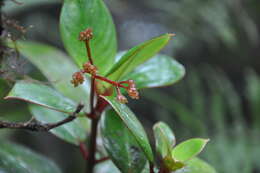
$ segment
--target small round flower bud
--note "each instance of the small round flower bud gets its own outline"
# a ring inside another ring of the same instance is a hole
[[[129,102],[128,101],[126,97],[120,94],[117,95],[117,99],[120,103],[124,104]]]
[[[84,73],[88,73],[92,75],[96,75],[97,71],[97,68],[89,62],[88,62],[84,64],[83,65],[83,71]]]
[[[91,28],[88,28],[84,31],[80,32],[79,36],[79,40],[81,41],[85,41],[89,40],[93,38],[93,33]]]
[[[127,89],[127,92],[129,96],[133,99],[139,99],[139,94],[136,88],[131,88]]]
[[[75,72],[72,77],[71,83],[75,86],[73,87],[77,87],[78,85],[83,83],[84,81],[84,77],[81,72]]]
[[[129,88],[136,88],[136,86],[134,80],[128,80]]]

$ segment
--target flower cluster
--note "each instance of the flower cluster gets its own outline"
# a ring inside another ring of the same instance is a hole
[[[120,88],[118,87],[121,87],[125,89],[126,89],[127,92],[129,96],[133,99],[139,99],[139,94],[137,90],[136,86],[133,80],[129,80],[125,81],[122,81],[117,84],[120,84],[116,87],[117,91],[117,100],[121,103],[127,103],[128,101],[125,96],[122,95],[120,91]],[[125,86],[121,84],[126,84],[129,86]]]
[[[93,33],[91,28],[88,28],[84,31],[80,32],[78,40],[79,39],[81,41],[88,41],[92,39],[93,37]]]
[[[102,76],[97,75],[98,71],[97,72],[97,68],[93,63],[93,61],[91,57],[89,42],[93,37],[93,33],[91,29],[89,28],[84,31],[80,32],[79,36],[79,40],[85,42],[87,50],[88,56],[89,61],[83,64],[82,68],[79,72],[75,72],[72,77],[71,83],[76,87],[84,82],[85,78],[84,79],[84,74],[90,74],[93,79],[97,79],[106,82],[110,84],[116,88],[117,96],[117,100],[121,103],[126,103],[128,102],[127,98],[123,95],[121,93],[120,88],[124,88],[132,99],[139,99],[139,94],[136,88],[136,86],[133,80],[130,80],[118,82],[110,80],[109,79]]]
[[[88,62],[84,64],[83,65],[83,69],[81,71],[77,72],[76,72],[73,74],[71,82],[74,86],[75,87],[79,86],[78,85],[83,83],[84,81],[84,73],[87,73],[93,75],[91,76],[95,76],[97,73],[97,68],[89,62]]]

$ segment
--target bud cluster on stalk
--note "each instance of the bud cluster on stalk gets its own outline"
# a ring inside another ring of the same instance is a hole
[[[75,72],[72,76],[72,78],[71,83],[76,87],[84,82],[85,78],[84,79],[84,74],[90,74],[93,79],[96,79],[101,80],[110,84],[116,88],[117,98],[117,100],[121,103],[126,103],[128,102],[127,98],[123,95],[121,93],[120,88],[122,88],[126,90],[129,96],[133,99],[139,99],[139,94],[137,90],[136,86],[133,80],[128,80],[119,82],[113,81],[109,79],[102,76],[97,75],[98,71],[97,72],[97,68],[93,63],[93,61],[91,57],[89,42],[93,37],[93,33],[91,29],[90,30],[89,28],[84,31],[80,32],[79,36],[79,40],[85,42],[89,61],[83,64],[82,69],[81,71]]]

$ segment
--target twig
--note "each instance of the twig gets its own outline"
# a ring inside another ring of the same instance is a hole
[[[87,173],[92,173],[94,168],[96,159],[95,160],[96,149],[96,145],[97,131],[98,127],[99,117],[98,118],[92,119],[91,122],[91,132],[90,136],[89,151],[92,151],[89,153],[89,157],[87,161]]]
[[[96,164],[106,161],[110,159],[109,157],[103,157],[103,158],[96,160],[95,163]]]
[[[85,160],[88,160],[89,154],[87,149],[84,143],[82,142],[81,141],[79,147],[83,157]]]
[[[149,163],[150,173],[154,173],[154,167],[153,163],[149,162],[151,163]]]
[[[83,104],[79,104],[74,112],[69,116],[63,120],[60,121],[55,123],[42,123],[36,120],[32,120],[32,119],[27,122],[19,123],[10,122],[4,121],[0,121],[0,129],[2,128],[17,129],[21,129],[33,131],[37,131],[41,132],[48,131],[52,129],[60,126],[67,123],[72,121],[77,117],[76,115],[82,110],[84,106]]]

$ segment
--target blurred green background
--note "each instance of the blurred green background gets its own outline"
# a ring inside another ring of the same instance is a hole
[[[151,131],[151,125],[160,120],[167,122],[175,132],[179,142],[190,137],[204,137],[212,139],[201,156],[215,167],[219,173],[260,173],[260,78],[259,74],[260,70],[260,0],[254,0],[112,0],[105,0],[115,20],[120,50],[125,50],[139,43],[164,33],[175,33],[176,35],[163,52],[174,57],[185,66],[187,71],[184,80],[170,87],[151,89],[147,91],[141,91],[141,99],[130,103],[131,107],[145,125],[147,132]],[[15,30],[14,26],[8,26],[8,31],[18,38],[29,40],[36,40],[56,46],[64,50],[60,37],[58,25],[61,6],[61,0],[17,0],[20,5],[10,0],[6,0],[4,8],[5,17],[16,20],[22,26],[28,29],[25,36]],[[11,130],[0,130],[0,136],[28,146],[34,150],[51,158],[62,168],[63,172],[82,172],[84,163],[77,147],[67,144],[50,134]],[[19,101],[5,101],[1,99],[7,94],[15,80],[27,75],[44,80],[41,74],[28,62],[22,59],[16,59],[12,52],[9,56],[1,57],[1,70],[8,71],[0,75],[0,120],[23,121],[30,119],[30,115],[25,106],[26,104]]]

